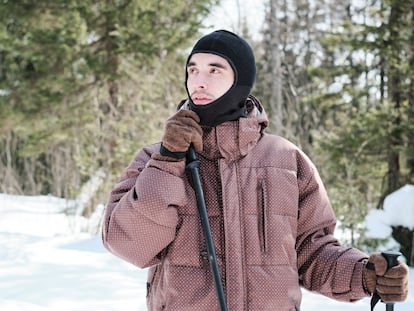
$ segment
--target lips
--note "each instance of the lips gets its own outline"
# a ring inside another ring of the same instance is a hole
[[[196,93],[192,95],[192,101],[196,104],[206,104],[212,101],[212,98],[208,96],[205,94],[200,93]]]
[[[208,97],[204,96],[194,96],[193,98],[197,100],[203,100],[210,99]]]

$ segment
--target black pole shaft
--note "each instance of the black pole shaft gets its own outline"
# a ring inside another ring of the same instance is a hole
[[[398,257],[401,256],[401,253],[399,252],[385,251],[387,252],[382,252],[382,254],[385,258],[387,261],[387,269],[389,269],[397,265],[398,265]],[[394,303],[390,302],[387,302],[386,305],[386,311],[393,311],[394,309]]]
[[[394,309],[394,303],[386,303],[386,311],[393,311]]]
[[[186,169],[190,171],[192,180],[194,186],[199,214],[202,225],[203,232],[207,249],[208,258],[216,292],[220,310],[223,311],[227,311],[226,301],[225,298],[224,291],[221,279],[213,240],[212,236],[203,192],[199,172],[199,166],[200,162],[197,158],[194,148],[191,146],[188,152],[188,162]]]

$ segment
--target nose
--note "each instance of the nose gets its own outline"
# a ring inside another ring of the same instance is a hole
[[[200,73],[195,76],[197,77],[194,77],[194,84],[193,84],[196,90],[203,90],[207,89],[208,84],[207,79],[205,75],[201,73]]]

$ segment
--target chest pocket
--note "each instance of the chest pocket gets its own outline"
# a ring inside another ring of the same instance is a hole
[[[243,185],[243,202],[244,232],[247,264],[252,265],[291,265],[296,262],[295,247],[297,227],[298,207],[298,191],[296,179],[296,175],[291,171],[274,168],[260,168],[249,172],[250,177],[247,182]]]

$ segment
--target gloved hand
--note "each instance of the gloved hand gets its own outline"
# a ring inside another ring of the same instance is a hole
[[[376,291],[380,297],[384,302],[396,302],[403,301],[407,298],[408,292],[408,274],[409,270],[407,265],[401,261],[395,266],[387,270],[387,262],[384,256],[379,253],[373,253],[369,258],[367,263],[363,271],[363,276],[365,289],[372,295]]]
[[[176,161],[185,157],[191,143],[197,152],[202,152],[202,129],[199,124],[200,120],[198,115],[192,111],[183,109],[178,111],[178,112],[166,121],[160,152],[161,158],[157,157],[160,159],[170,161]]]

